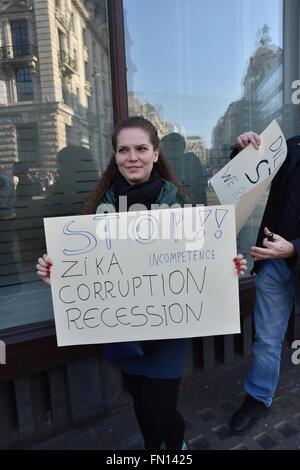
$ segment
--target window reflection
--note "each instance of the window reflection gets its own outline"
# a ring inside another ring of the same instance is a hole
[[[112,124],[112,114],[106,4],[106,0],[92,0],[76,2],[61,0],[33,5],[33,0],[23,1],[17,16],[14,2],[0,1],[1,22],[0,27],[2,40],[0,54],[1,103],[0,112],[0,329],[40,321],[53,317],[50,290],[36,276],[35,267],[37,258],[46,251],[43,224],[43,217],[78,214],[80,204],[93,187],[111,155],[110,139]]]
[[[151,5],[145,0],[124,0],[124,6],[129,114],[140,114],[151,120],[158,128],[166,154],[175,171],[197,203],[218,204],[216,196],[207,181],[228,162],[232,147],[240,134],[249,130],[261,133],[272,120],[276,119],[288,138],[293,131],[287,112],[291,105],[283,103],[283,0],[213,0],[209,2],[170,0],[152,0]],[[238,237],[238,249],[247,255],[250,246],[254,244],[267,195],[265,195]]]

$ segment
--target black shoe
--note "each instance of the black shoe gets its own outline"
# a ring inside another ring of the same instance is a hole
[[[261,417],[267,413],[268,409],[263,402],[256,401],[252,396],[248,395],[242,405],[235,413],[232,417],[230,425],[232,431],[236,433],[241,433],[245,431]]]

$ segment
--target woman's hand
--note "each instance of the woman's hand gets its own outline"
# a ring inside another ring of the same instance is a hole
[[[52,264],[51,260],[46,253],[45,255],[44,253],[43,257],[38,259],[38,263],[36,266],[37,271],[37,275],[47,284],[50,286],[51,284],[50,276],[50,272]]]
[[[272,241],[268,238],[271,232],[266,226],[264,229],[266,236],[263,241],[264,248],[255,246],[250,248],[250,254],[254,259],[256,261],[274,258],[289,258],[295,256],[296,252],[295,248],[293,244],[277,234],[273,234]]]
[[[244,273],[247,269],[247,261],[242,254],[239,254],[234,260],[235,263],[238,276],[239,277],[243,277],[244,275]]]
[[[252,143],[256,150],[257,149],[258,149],[261,142],[260,136],[254,132],[250,131],[240,135],[237,139],[237,142],[240,148],[242,149],[246,147],[250,143]]]

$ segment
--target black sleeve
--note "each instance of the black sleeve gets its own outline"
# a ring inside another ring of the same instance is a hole
[[[297,239],[291,240],[291,242],[294,246],[296,251],[296,255],[289,259],[288,260],[290,266],[296,271],[300,272],[300,238],[295,238]]]

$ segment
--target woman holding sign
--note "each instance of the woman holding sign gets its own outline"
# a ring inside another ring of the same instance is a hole
[[[188,339],[169,339],[138,342],[115,343],[103,346],[103,351],[109,363],[121,371],[125,382],[133,398],[134,408],[147,450],[158,450],[165,446],[167,450],[176,450],[184,448],[184,439],[185,421],[177,409],[177,404],[180,381],[183,374],[187,351]],[[95,189],[83,203],[83,214],[107,211],[109,207],[121,212],[120,196],[127,196],[127,207],[121,210],[128,210],[135,204],[143,204],[146,209],[150,209],[152,204],[167,204],[167,208],[175,204],[183,205],[183,199],[180,192],[180,186],[173,175],[159,147],[159,139],[155,127],[146,119],[139,117],[133,117],[123,121],[116,126],[112,136],[114,154]],[[50,276],[51,262],[47,255],[43,255],[37,266],[38,274],[46,283],[50,284]],[[235,260],[238,275],[242,276],[246,268],[246,260],[240,255]]]

